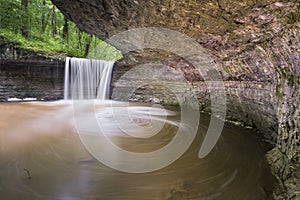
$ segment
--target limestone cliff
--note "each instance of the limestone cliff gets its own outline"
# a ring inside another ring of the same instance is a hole
[[[228,118],[258,128],[267,140],[274,145],[275,149],[268,154],[274,172],[283,182],[288,194],[281,194],[283,199],[300,199],[299,173],[300,147],[299,140],[300,118],[300,90],[299,86],[300,69],[299,65],[300,51],[300,6],[299,1],[253,0],[187,0],[183,1],[171,0],[52,0],[55,5],[71,20],[75,22],[82,30],[94,34],[100,38],[105,40],[113,35],[129,29],[141,27],[161,27],[176,30],[193,38],[209,52],[222,75],[228,97],[227,103],[228,111]],[[188,79],[195,87],[200,97],[205,96],[206,90],[194,69],[189,63],[163,53],[153,53],[145,51],[130,52],[121,63],[117,64],[118,69],[126,71],[128,67],[152,60],[159,60],[177,70],[184,71]],[[116,80],[120,74],[114,73]],[[277,199],[282,198],[277,193]]]

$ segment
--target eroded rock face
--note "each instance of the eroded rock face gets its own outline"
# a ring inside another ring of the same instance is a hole
[[[46,57],[42,54],[17,47],[14,43],[9,43],[1,38],[0,39],[0,79],[0,102],[5,101],[11,98],[23,99],[30,98],[34,98],[38,100],[54,100],[61,99],[63,95],[64,71],[64,63],[62,58]]]
[[[258,1],[242,0],[191,0],[187,1],[167,0],[151,0],[147,1],[135,0],[52,0],[63,13],[83,30],[96,35],[100,38],[105,40],[113,35],[133,28],[146,27],[161,27],[176,30],[194,39],[210,53],[222,76],[226,87],[227,97],[228,117],[234,120],[238,120],[247,125],[256,127],[263,133],[265,138],[276,146],[276,153],[269,153],[269,161],[273,166],[274,172],[285,183],[288,193],[281,198],[299,199],[299,156],[300,102],[299,98],[300,94],[299,84],[300,70],[299,64],[300,52],[300,34],[299,30],[300,12],[300,5],[298,1],[290,1],[262,0]],[[136,51],[125,55],[125,59],[117,64],[116,71],[130,68],[150,61],[166,64],[175,70],[183,72],[186,78],[193,86],[204,106],[209,105],[203,80],[190,64],[167,54],[161,53],[152,54],[145,51]],[[114,80],[121,76],[122,72],[116,72]],[[138,95],[145,94],[147,90],[142,88]],[[277,156],[281,158],[282,154],[284,162],[278,162]],[[129,87],[125,82],[123,87]],[[163,89],[158,87],[158,91]]]
[[[10,98],[16,98],[20,99],[31,98],[35,98],[38,100],[57,100],[63,98],[64,67],[63,63],[58,62],[54,61],[53,62],[37,61],[26,62],[4,61],[0,61],[1,68],[0,79],[0,102],[6,101]]]

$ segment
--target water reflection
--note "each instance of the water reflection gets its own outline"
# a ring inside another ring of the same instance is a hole
[[[198,159],[199,149],[210,118],[202,115],[198,134],[192,145],[182,157],[167,167],[155,172],[138,174],[120,172],[109,168],[94,159],[86,150],[81,143],[76,132],[72,118],[72,106],[70,102],[51,102],[47,103],[37,103],[1,104],[0,129],[0,197],[7,200],[14,199],[79,200],[83,199],[116,200],[178,200],[193,199],[206,200],[215,199],[219,200],[246,199],[252,200],[271,199],[270,194],[273,188],[273,180],[264,161],[264,146],[253,137],[249,131],[227,124],[217,145],[211,153],[204,159]],[[129,151],[142,152],[152,151],[166,145],[172,138],[178,127],[177,125],[181,118],[174,112],[169,112],[167,118],[169,122],[159,134],[147,139],[143,138],[121,135],[113,129],[109,137],[117,145]],[[137,112],[140,119],[134,117],[132,122],[140,126],[151,123],[142,117],[148,113],[139,105],[131,105]],[[98,108],[104,112],[107,108],[108,102],[99,103]],[[26,169],[30,174],[30,180]]]

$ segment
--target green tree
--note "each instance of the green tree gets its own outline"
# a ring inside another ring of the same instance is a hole
[[[21,25],[20,29],[21,27],[21,32],[23,37],[28,38],[29,34],[28,31],[29,33],[28,26],[28,0],[21,0],[21,7],[22,19],[21,17],[22,21]]]
[[[66,40],[67,45],[69,42],[69,25],[68,20],[65,16],[64,18],[64,22],[63,31],[63,35],[62,36],[64,40]]]
[[[22,48],[26,48],[31,50],[53,55],[58,54],[80,57],[86,57],[91,55],[95,58],[100,59],[118,59],[122,57],[120,52],[94,36],[81,31],[75,24],[70,21],[54,6],[50,0],[0,0],[0,37],[5,39],[18,45]]]
[[[42,9],[41,13],[42,12],[41,27],[41,33],[43,34],[45,33],[46,25],[46,9],[45,11],[46,4],[46,0],[43,0],[42,3],[42,7],[41,11]]]

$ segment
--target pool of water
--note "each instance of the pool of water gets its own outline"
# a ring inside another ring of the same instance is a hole
[[[275,184],[264,157],[266,147],[248,130],[227,123],[217,144],[207,157],[202,159],[198,157],[199,149],[208,126],[210,117],[202,114],[196,138],[186,152],[178,159],[168,166],[156,171],[145,173],[127,173],[110,168],[100,162],[91,155],[81,141],[74,124],[72,102],[58,102],[12,103],[0,104],[0,198],[8,200],[13,199],[74,200],[90,199],[103,200],[203,200],[253,200],[272,199],[270,195]],[[120,134],[115,127],[111,128],[109,137],[117,146],[132,152],[147,152],[157,150],[170,142],[178,129],[177,124],[180,120],[180,112],[170,112],[167,117],[168,121],[157,135],[147,138],[132,137]],[[150,122],[145,117],[149,112],[144,115],[137,115],[131,122],[143,126]],[[97,104],[97,110],[104,110],[110,106],[107,102]],[[148,105],[130,104],[135,108],[143,108]],[[106,126],[111,127],[108,119]],[[120,109],[126,107],[120,103]]]

